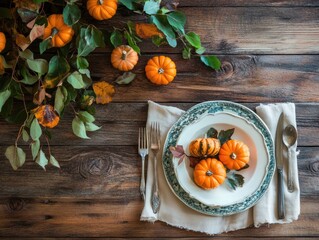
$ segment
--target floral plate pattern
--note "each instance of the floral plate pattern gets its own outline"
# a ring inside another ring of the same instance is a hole
[[[246,210],[256,204],[259,199],[263,196],[267,189],[274,173],[275,167],[274,148],[271,135],[265,123],[261,120],[259,116],[245,106],[235,103],[227,101],[211,101],[198,104],[194,106],[182,115],[178,121],[172,126],[167,135],[163,151],[163,168],[166,179],[170,187],[176,196],[185,204],[189,207],[201,213],[216,216],[223,216],[235,214]],[[180,184],[176,176],[173,160],[173,157],[169,149],[170,146],[175,146],[181,133],[185,127],[190,125],[199,120],[203,115],[220,113],[222,112],[227,112],[238,116],[244,119],[260,131],[264,139],[266,149],[268,153],[269,163],[267,167],[264,179],[256,191],[242,201],[225,206],[211,206],[204,204],[196,199],[192,198],[183,188]]]

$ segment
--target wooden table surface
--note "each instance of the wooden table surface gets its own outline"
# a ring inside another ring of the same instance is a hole
[[[161,222],[153,224],[139,221],[143,203],[139,191],[139,185],[141,170],[141,162],[137,152],[137,142],[138,128],[145,125],[147,113],[147,100],[187,109],[199,102],[210,100],[228,100],[240,103],[253,109],[260,103],[281,102],[296,102],[297,123],[299,132],[298,145],[300,152],[298,160],[299,177],[301,192],[301,212],[299,220],[289,224],[264,226],[236,231],[217,235],[223,239],[234,238],[314,238],[319,236],[319,90],[319,1],[305,0],[286,1],[274,0],[220,0],[216,1],[204,0],[182,0],[179,7],[187,16],[187,30],[196,32],[202,37],[202,41],[208,52],[219,56],[223,64],[221,70],[215,73],[200,63],[198,59],[182,60],[180,47],[174,49],[167,47],[157,48],[147,42],[140,45],[142,52],[139,63],[134,71],[138,78],[129,86],[118,87],[113,102],[106,106],[97,106],[97,123],[103,126],[100,131],[90,134],[91,140],[84,140],[77,138],[72,134],[71,125],[72,115],[66,115],[54,132],[52,143],[52,152],[61,163],[61,171],[49,166],[46,173],[30,159],[30,154],[24,167],[14,172],[3,154],[6,147],[14,142],[18,128],[0,119],[0,237],[102,237],[125,238],[208,238],[205,234],[175,228]],[[174,82],[167,86],[160,87],[150,84],[146,78],[143,69],[148,59],[157,54],[164,54],[171,57],[177,64],[178,74]],[[103,77],[111,81],[120,74],[110,66],[110,48],[98,50],[89,58],[92,74],[96,81]],[[129,19],[118,14],[115,18],[106,23],[100,23],[102,27],[108,27],[116,22]],[[134,16],[133,20],[142,21],[144,18]]]

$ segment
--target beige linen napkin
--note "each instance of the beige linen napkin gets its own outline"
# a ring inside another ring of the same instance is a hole
[[[293,166],[295,189],[294,193],[289,193],[285,185],[285,192],[286,218],[283,220],[277,220],[277,174],[275,173],[268,190],[258,203],[253,207],[243,212],[234,215],[222,217],[208,216],[200,213],[191,209],[182,203],[175,195],[170,188],[165,178],[161,161],[158,161],[157,171],[159,180],[159,189],[161,201],[161,206],[158,213],[154,214],[152,210],[150,201],[153,182],[153,156],[150,154],[148,163],[146,189],[146,197],[144,206],[140,220],[154,222],[158,220],[162,221],[170,225],[184,229],[202,232],[209,234],[214,234],[246,228],[250,226],[257,227],[265,223],[288,223],[298,218],[300,211],[300,195],[298,178],[297,159],[296,146],[293,150]],[[160,123],[161,127],[161,136],[162,144],[164,144],[167,133],[170,128],[179,118],[185,111],[174,107],[165,106],[149,101],[147,125],[149,128],[151,121],[156,121]],[[271,132],[275,137],[276,125],[281,112],[285,112],[286,116],[285,122],[290,123],[296,126],[295,107],[294,103],[284,103],[280,104],[261,105],[257,107],[257,114],[264,120]],[[286,184],[287,171],[284,170],[284,180]],[[161,150],[158,159],[162,159],[162,148]],[[287,169],[286,164],[283,168]]]

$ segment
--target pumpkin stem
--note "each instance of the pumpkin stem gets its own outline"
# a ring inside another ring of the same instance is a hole
[[[52,37],[56,35],[59,31],[56,27],[53,27],[51,31],[51,35]]]
[[[127,53],[124,49],[122,52],[121,59],[124,60],[126,59]]]
[[[164,73],[164,69],[163,68],[159,68],[158,71],[159,74],[163,74]]]
[[[230,158],[234,160],[238,157],[237,156],[235,153],[231,153]]]
[[[213,174],[213,172],[209,170],[206,172],[206,176],[212,176]]]
[[[99,5],[103,5],[104,1],[105,0],[99,0],[97,1]]]

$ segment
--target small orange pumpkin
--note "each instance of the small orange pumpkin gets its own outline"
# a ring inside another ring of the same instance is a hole
[[[97,20],[104,20],[112,18],[116,13],[117,9],[117,0],[88,0],[87,3],[87,8],[90,15]]]
[[[34,110],[34,114],[39,123],[44,127],[53,128],[57,125],[58,125],[60,118],[51,105],[44,105],[40,106],[35,109]]]
[[[197,138],[190,143],[189,148],[189,149],[191,156],[196,157],[205,157],[209,156],[211,157],[217,155],[220,149],[220,143],[219,139],[213,138]]]
[[[2,32],[0,32],[0,53],[3,51],[6,45],[6,38],[4,33]]]
[[[63,16],[62,14],[53,14],[48,17],[48,24],[44,31],[44,33],[43,38],[46,39],[51,36],[52,37],[51,42],[52,47],[62,47],[64,46],[71,41],[74,34],[74,30],[69,26],[64,23]]]
[[[225,181],[226,175],[226,170],[223,164],[218,160],[214,158],[209,158],[201,160],[195,167],[194,172],[194,180],[196,184],[200,187],[204,189],[211,189],[215,188],[219,186]]]
[[[233,140],[229,140],[223,144],[220,150],[219,154],[219,158],[220,160],[228,169],[233,170],[238,170],[242,168],[249,162],[250,156],[250,152],[248,146],[241,141],[231,139]]]
[[[134,49],[127,45],[122,45],[117,47],[112,51],[111,58],[111,62],[114,68],[116,68],[122,71],[128,71],[132,70],[137,63],[138,61],[138,56],[137,52],[133,50]]]
[[[164,56],[155,56],[149,60],[145,68],[146,76],[152,83],[159,85],[166,85],[170,83],[175,78],[176,74],[176,66],[174,62],[173,62],[171,58]]]

